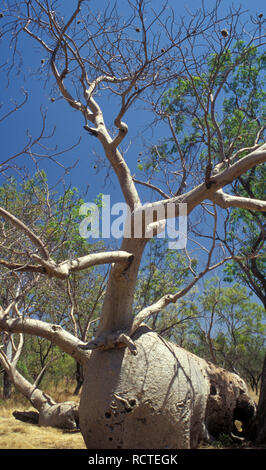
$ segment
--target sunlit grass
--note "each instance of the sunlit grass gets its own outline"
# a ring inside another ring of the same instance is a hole
[[[10,417],[2,417],[1,408],[0,411],[0,449],[80,449],[85,448],[85,445],[82,436],[80,432],[68,432],[50,427],[40,427],[36,425],[21,422],[17,420],[12,416],[12,412],[10,413]]]
[[[19,393],[14,391],[11,399],[7,400],[0,399],[0,449],[84,449],[85,445],[81,433],[76,431],[66,431],[50,427],[40,427],[37,425],[22,422],[14,418],[12,414],[14,410],[25,411],[36,411],[31,405],[29,401]],[[68,391],[63,384],[50,390],[46,390],[57,402],[70,401],[79,401],[79,397],[73,396],[71,388]]]
[[[12,414],[14,410],[25,411],[37,411],[31,406],[30,402],[17,391],[13,391],[11,399],[7,400],[0,399],[0,449],[85,449],[85,445],[81,433],[74,431],[65,431],[49,427],[41,427],[28,423],[24,423],[14,418]],[[46,390],[56,402],[70,401],[79,401],[79,397],[73,395],[74,385],[67,388],[66,384],[61,384]],[[216,442],[212,445],[201,445],[200,448],[224,448],[224,442]],[[249,389],[249,394],[256,403],[258,402],[258,396]],[[236,445],[231,446],[236,448]]]

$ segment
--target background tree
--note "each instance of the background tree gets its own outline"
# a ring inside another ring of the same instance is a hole
[[[220,111],[220,100],[230,76],[245,60],[251,49],[261,46],[261,20],[251,24],[247,36],[240,23],[241,11],[231,8],[227,15],[219,12],[220,1],[209,11],[203,7],[176,22],[173,10],[164,8],[150,11],[144,1],[128,2],[125,16],[114,7],[99,12],[92,3],[79,0],[67,19],[57,3],[34,1],[14,5],[8,1],[4,14],[7,20],[3,27],[3,35],[15,49],[9,73],[14,72],[20,41],[27,37],[40,47],[45,55],[45,67],[60,95],[82,118],[88,137],[97,140],[119,183],[121,191],[130,211],[126,232],[119,250],[58,259],[46,237],[47,225],[36,226],[36,233],[5,209],[0,208],[0,215],[10,227],[15,227],[25,240],[24,251],[16,261],[14,252],[4,264],[8,268],[28,272],[32,275],[67,280],[70,275],[93,266],[112,263],[95,338],[85,344],[57,324],[20,316],[17,297],[0,314],[0,327],[4,331],[33,334],[51,340],[87,368],[80,403],[80,428],[87,446],[120,448],[130,446],[152,448],[164,447],[183,448],[197,446],[200,439],[206,435],[205,417],[208,416],[207,429],[212,427],[210,399],[212,381],[221,373],[204,361],[167,342],[143,325],[144,321],[173,304],[190,291],[202,277],[232,257],[217,239],[217,230],[220,213],[218,207],[237,207],[248,210],[265,211],[266,203],[258,199],[238,197],[222,190],[245,173],[266,161],[266,145],[262,143],[262,126],[252,140],[238,148],[233,137],[229,142],[224,134],[224,117]],[[169,215],[165,211],[170,202],[174,210],[173,217],[182,217],[185,203],[191,229],[200,223],[205,231],[206,244],[190,239],[185,253],[191,275],[185,286],[158,298],[150,305],[135,313],[133,308],[135,291],[140,265],[148,240],[162,230]],[[157,195],[157,200],[144,207],[137,184],[126,160],[124,147],[128,130],[127,124],[122,121],[132,105],[140,101],[149,103],[168,140],[170,132],[177,150],[170,163],[172,170],[166,173],[167,156],[161,156],[155,141],[150,177],[143,184]],[[219,421],[226,429],[230,429],[241,391],[247,389],[241,379],[224,372],[224,385],[217,388],[224,391]],[[163,92],[172,85],[177,89],[177,111],[172,110],[168,101],[162,102]],[[106,123],[103,103],[106,98],[112,105],[114,127]],[[191,247],[200,247],[205,256],[193,267]],[[161,174],[162,188],[152,181],[153,174]],[[138,239],[133,232],[134,221],[141,231]],[[17,310],[17,317],[13,318],[8,314],[14,306]],[[249,409],[255,409],[246,396]]]
[[[2,305],[7,307],[9,303],[21,293],[24,284],[30,283],[25,296],[20,302],[21,309],[30,316],[42,320],[50,321],[68,328],[70,332],[84,341],[88,339],[93,331],[88,331],[98,317],[100,306],[100,300],[104,289],[106,274],[103,270],[98,272],[93,269],[86,273],[75,273],[66,281],[58,279],[34,278],[31,273],[23,272],[16,265],[15,260],[20,258],[21,251],[27,242],[23,237],[19,241],[15,230],[3,223],[1,230],[1,248],[5,259],[0,259],[2,284]],[[55,190],[49,191],[46,174],[42,171],[19,184],[14,178],[8,179],[0,189],[1,206],[17,217],[26,220],[29,228],[33,226],[40,233],[45,232],[47,237],[47,243],[56,257],[60,258],[87,253],[89,248],[88,243],[78,235],[76,227],[81,219],[79,215],[79,208],[83,201],[79,196],[76,189],[66,189],[62,197]],[[42,338],[25,338],[24,347],[18,363],[18,369],[22,371],[25,378],[36,381],[38,376],[37,388],[48,371],[48,380],[52,380],[55,384],[65,377],[72,366],[72,377],[74,373],[74,363],[67,360],[58,349],[48,341]],[[8,378],[8,373],[4,370],[4,386],[3,391],[4,397],[10,397],[11,389],[11,384]],[[82,383],[80,365],[77,365],[77,394]],[[3,341],[6,345],[5,352],[11,347],[10,336],[4,334]],[[92,249],[101,248],[103,243],[95,243]],[[13,253],[13,258],[6,254]],[[15,262],[10,265],[11,258]],[[49,362],[50,368],[45,367]]]
[[[243,287],[239,284],[234,284],[230,286],[221,286],[221,282],[216,278],[205,281],[203,292],[198,297],[198,321],[194,322],[194,348],[194,352],[218,365],[238,374],[246,380],[254,390],[258,393],[258,385],[261,374],[265,352],[265,313],[264,309],[250,298],[245,287]]]
[[[45,426],[52,426],[67,429],[76,429],[78,426],[78,404],[74,402],[66,402],[58,404],[48,395],[39,389],[36,382],[33,384],[29,383],[17,370],[16,367],[22,347],[23,341],[23,335],[20,333],[18,345],[16,347],[13,336],[11,337],[12,349],[11,359],[9,359],[3,351],[0,351],[0,362],[17,388],[19,390],[28,398],[33,406],[37,409],[39,413],[35,412],[14,412],[15,417],[24,421],[28,421]]]
[[[241,211],[241,209],[235,209],[230,217],[230,224],[231,230],[228,230],[227,245],[231,251],[232,246],[239,250],[238,255],[225,269],[226,274],[225,279],[229,281],[236,277],[253,292],[262,303],[265,309],[266,290],[265,271],[265,213],[257,214],[251,211]],[[265,180],[265,167],[259,167],[250,172],[246,177],[241,177],[235,187],[235,192],[245,197],[251,195],[258,198],[263,197],[263,186],[259,183]],[[241,232],[245,240],[245,244],[241,244]]]
[[[264,87],[265,75],[265,52],[260,54],[255,50],[250,50],[245,61],[235,72],[231,81],[227,85],[226,91],[229,96],[225,98],[223,106],[227,112],[225,129],[228,139],[233,136],[240,148],[242,141],[249,142],[259,133],[265,120],[265,91]],[[226,239],[228,249],[242,256],[229,263],[225,269],[228,278],[232,279],[232,275],[239,278],[258,297],[265,307],[266,284],[265,279],[265,250],[264,246],[265,236],[265,214],[251,211],[244,211],[240,209],[234,209],[230,215],[229,221],[230,223]],[[263,166],[255,167],[237,179],[232,185],[232,190],[235,195],[259,199],[264,197],[265,165]]]
[[[266,436],[265,423],[265,414],[266,416],[265,408],[265,404],[266,396],[265,389],[266,377],[265,379],[266,371],[265,373],[266,367],[266,360],[264,360],[261,383],[261,390],[260,397],[258,405],[257,421],[256,424],[255,438],[258,443],[261,444],[265,443]],[[253,438],[254,440],[254,436],[253,434]]]

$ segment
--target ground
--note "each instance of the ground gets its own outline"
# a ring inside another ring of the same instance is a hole
[[[57,429],[50,427],[41,427],[31,424],[22,422],[14,418],[12,414],[14,410],[24,411],[27,410],[34,410],[26,399],[16,392],[10,400],[5,400],[0,399],[0,449],[85,449],[85,445],[80,431],[66,431]],[[216,449],[229,448],[238,448],[243,446],[232,442],[228,436],[221,436],[219,440],[209,445],[202,445],[201,448],[211,448]],[[60,401],[75,400],[79,401],[79,397],[75,397],[64,388],[57,387],[57,389],[49,392],[55,400]],[[245,442],[244,448],[255,448]],[[255,394],[251,397],[257,401]]]
[[[17,392],[13,392],[11,400],[6,400],[0,399],[0,449],[85,449],[84,439],[79,431],[69,431],[57,429],[50,427],[41,427],[31,424],[22,422],[14,418],[12,414],[14,410],[23,411],[28,410],[36,411],[24,397]],[[66,384],[61,384],[55,388],[46,391],[58,402],[71,400],[72,401],[79,401],[79,397],[75,397],[71,392],[74,384],[70,386],[68,392],[66,388]],[[0,390],[1,395],[2,390]]]
[[[80,432],[68,431],[68,432],[50,427],[40,427],[28,423],[24,423],[17,420],[11,415],[6,417],[0,416],[0,449],[85,449],[85,445],[82,436]]]

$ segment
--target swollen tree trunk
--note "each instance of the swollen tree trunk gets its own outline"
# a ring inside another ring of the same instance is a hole
[[[239,377],[211,364],[178,346],[168,342],[145,326],[141,326],[132,336],[139,354],[133,356],[128,349],[112,349],[104,351],[93,351],[86,370],[80,405],[80,428],[87,447],[91,449],[99,448],[168,449],[196,448],[200,441],[208,440],[209,434],[230,433],[234,428],[234,419],[242,419],[246,423],[248,414],[249,419],[253,418],[255,406],[247,394],[246,384]]]
[[[135,449],[178,448],[186,448],[195,447],[200,439],[204,439],[205,433],[204,418],[209,389],[203,373],[199,367],[197,361],[183,350],[166,342],[155,333],[143,326],[136,331],[132,338],[135,342],[138,354],[133,356],[128,349],[112,349],[105,351],[94,351],[91,355],[85,375],[80,404],[80,428],[87,447],[91,449],[100,448],[131,448]]]

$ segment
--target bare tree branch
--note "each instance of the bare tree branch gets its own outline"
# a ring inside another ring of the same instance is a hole
[[[22,318],[11,318],[8,314],[8,309],[4,310],[0,307],[0,330],[12,333],[24,333],[45,338],[57,345],[64,351],[74,357],[78,362],[83,363],[88,359],[88,355],[82,351],[79,350],[78,346],[80,342],[77,338],[66,331],[60,325],[54,325],[38,320]]]
[[[26,272],[33,272],[46,274],[50,277],[56,277],[60,279],[66,279],[70,273],[83,270],[93,266],[109,263],[122,263],[121,269],[125,269],[132,260],[133,259],[133,255],[129,253],[121,251],[115,251],[111,252],[104,252],[91,254],[72,260],[67,260],[57,264],[49,257],[46,261],[36,254],[32,254],[32,258],[37,261],[39,265],[22,264],[9,262],[0,258],[0,264],[1,264],[11,270]]]
[[[261,200],[254,199],[243,197],[231,195],[226,193],[221,189],[216,192],[210,199],[216,204],[223,208],[235,207],[249,210],[266,212],[266,202]]]
[[[250,169],[266,161],[266,144],[264,144],[227,168],[221,171],[221,164],[219,164],[214,168],[212,180],[212,185],[207,189],[204,182],[190,191],[180,196],[175,197],[162,201],[157,201],[146,206],[146,210],[152,210],[161,205],[167,206],[167,204],[172,203],[176,205],[175,214],[176,218],[179,214],[179,209],[178,205],[181,203],[187,203],[187,215],[197,206],[206,199],[211,199],[218,190],[230,183]],[[257,210],[264,210],[266,202],[261,201],[260,206],[257,205]],[[255,208],[256,204],[254,203],[252,208]],[[233,198],[231,202],[235,202]]]
[[[26,235],[38,249],[41,252],[45,259],[49,259],[49,254],[47,249],[41,240],[21,221],[16,217],[3,208],[0,207],[0,215],[6,219],[4,220],[6,220],[11,223],[20,230],[24,232]]]

